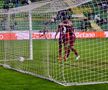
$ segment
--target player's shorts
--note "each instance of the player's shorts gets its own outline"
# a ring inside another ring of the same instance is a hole
[[[70,46],[74,46],[74,45],[76,38],[75,34],[73,33],[67,33],[65,34],[61,34],[59,40],[59,46],[61,47],[63,43],[65,46],[67,45]]]
[[[65,45],[67,45],[68,44],[70,39],[69,34],[70,33],[65,33],[67,34],[61,34],[59,38],[59,45],[63,43]]]

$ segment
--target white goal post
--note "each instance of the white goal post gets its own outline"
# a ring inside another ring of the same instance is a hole
[[[11,8],[7,10],[5,9],[0,9],[0,60],[0,64],[6,68],[12,69],[22,73],[30,74],[31,75],[49,80],[53,81],[57,83],[65,86],[78,85],[97,84],[102,83],[108,83],[108,42],[108,19],[107,15],[108,11],[108,1],[104,0],[43,0],[27,5],[15,8]]]

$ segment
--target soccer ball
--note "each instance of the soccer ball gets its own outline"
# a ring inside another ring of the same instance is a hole
[[[20,56],[22,57],[19,57],[19,61],[22,62],[24,62],[24,57]]]

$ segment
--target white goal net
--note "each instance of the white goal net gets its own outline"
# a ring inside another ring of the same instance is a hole
[[[108,83],[108,46],[108,16],[107,18],[108,10],[108,0],[44,0],[38,2],[32,3],[28,5],[15,8],[12,8],[7,10],[1,9],[0,12],[0,51],[1,49],[0,56],[0,65],[9,68],[25,73],[29,74],[46,79],[50,80],[65,86],[78,85],[93,84],[104,83]]]

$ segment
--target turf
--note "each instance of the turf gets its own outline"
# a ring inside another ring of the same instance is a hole
[[[60,72],[63,69],[64,69],[65,76],[66,77],[65,80],[67,80],[69,82],[76,82],[101,81],[108,81],[108,55],[108,47],[108,39],[80,39],[76,41],[75,49],[76,48],[81,56],[80,61],[75,62],[74,57],[72,53],[68,60],[69,62],[64,63],[64,68],[63,68],[61,64],[57,62],[58,49],[57,45],[57,41],[51,40],[38,40],[33,42],[34,44],[34,61],[26,61],[23,63],[17,61],[9,62],[5,62],[11,65],[13,67],[18,69],[22,69],[26,71],[26,70],[31,72],[36,73],[40,75],[45,75],[47,78],[48,74],[48,66],[47,68],[48,63],[46,63],[47,58],[48,60],[47,56],[49,56],[50,64],[49,68],[50,72],[50,75],[54,78],[62,82],[63,78],[64,79]],[[93,85],[79,86],[64,87],[49,81],[38,78],[28,75],[23,74],[10,70],[0,67],[0,90],[45,90],[62,90],[98,90],[108,90],[108,85],[106,84]],[[9,48],[8,46],[8,50],[6,54],[10,54],[5,58],[7,58],[11,59],[13,56],[14,55],[18,54],[19,55],[17,52],[20,52],[20,55],[23,55],[26,59],[25,55],[27,58],[29,53],[25,53],[28,49],[22,46],[29,45],[27,44],[29,43],[25,44],[25,41],[20,43],[21,42],[17,42],[17,43],[12,41],[12,43],[8,42],[7,45],[8,43],[11,47]],[[4,58],[4,43],[3,41],[0,48],[1,52],[0,53],[0,60],[3,60]],[[38,30],[43,29],[41,26],[36,27],[37,23],[33,22],[33,30],[38,29]],[[24,28],[20,28],[23,23],[23,22],[19,24],[19,26],[18,30],[21,29],[27,29],[28,31],[28,27]],[[40,25],[44,23],[38,22],[39,26]],[[19,46],[20,44],[21,48],[20,50],[20,47],[16,48],[16,46]],[[102,27],[107,29],[106,25]],[[27,25],[26,21],[25,23],[25,27]],[[48,45],[49,47],[44,47]],[[49,52],[49,55],[46,53]],[[14,48],[13,45],[14,44],[15,47]],[[15,58],[18,56],[13,57]],[[78,26],[77,24],[76,28]],[[25,51],[25,52],[22,51],[26,50]],[[0,2],[1,4],[1,0]],[[0,42],[1,44],[1,40]],[[12,53],[11,51],[12,49]]]
[[[52,82],[49,82],[49,81],[38,78],[31,76],[19,73],[11,70],[5,69],[1,67],[0,68],[0,90],[98,90],[96,89],[101,90],[108,90],[108,84],[91,85],[78,86],[74,86],[66,87],[56,84]]]
[[[31,72],[35,74],[41,75],[47,77],[49,77],[49,75],[56,80],[63,83],[66,79],[67,82],[76,82],[80,83],[89,82],[99,82],[108,81],[108,71],[107,67],[108,61],[108,47],[107,49],[108,43],[108,39],[77,39],[75,45],[75,47],[78,51],[81,57],[79,61],[75,61],[73,53],[72,52],[69,58],[66,62],[63,62],[63,64],[58,62],[57,58],[58,52],[58,44],[57,40],[34,40],[33,43],[33,49],[34,57],[33,61],[27,61],[29,60],[22,62],[18,61],[4,62],[10,65],[11,67]],[[15,58],[19,55],[23,55],[25,58],[28,57],[28,52],[27,54],[28,48],[28,41],[9,41],[5,42],[1,41],[0,43],[2,43],[1,45],[1,49],[2,51],[0,55],[1,55],[3,59],[4,52],[3,49],[4,44],[7,44],[7,46],[5,46],[6,50],[5,57],[6,58],[10,60],[11,58]]]

